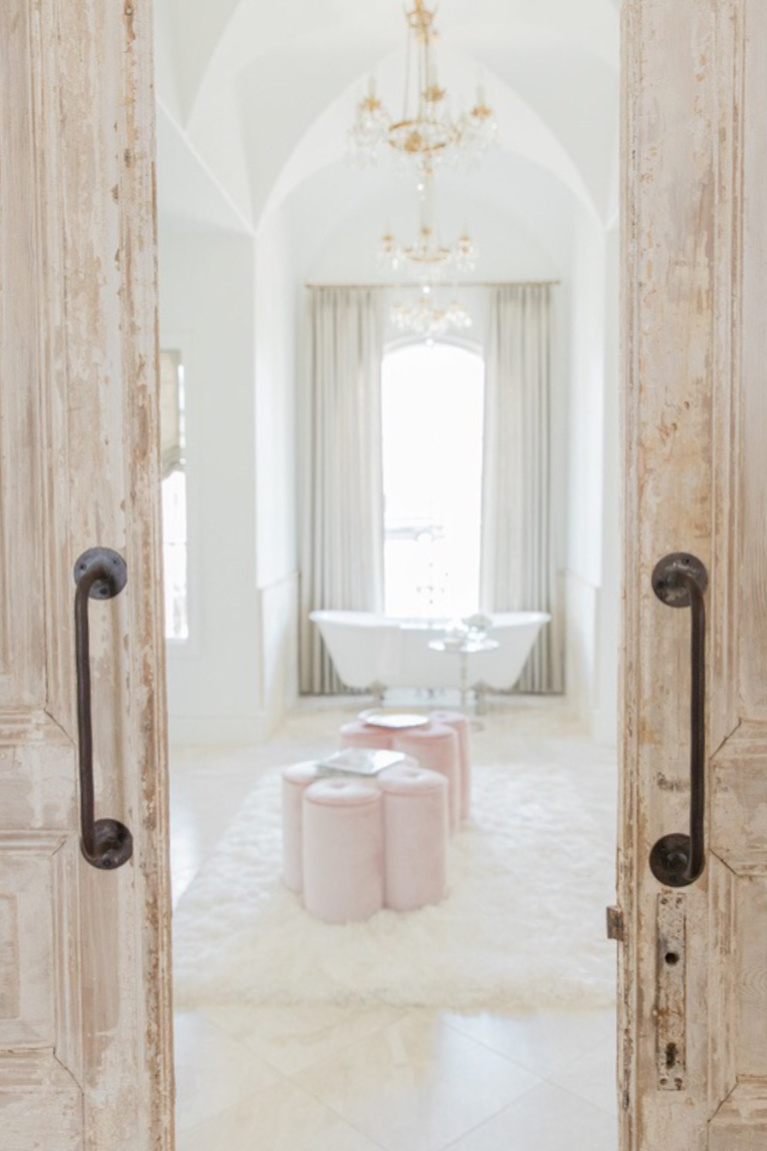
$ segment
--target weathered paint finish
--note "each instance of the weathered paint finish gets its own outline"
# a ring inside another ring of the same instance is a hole
[[[623,144],[625,537],[622,792],[623,824],[619,857],[620,899],[627,927],[620,957],[622,1151],[753,1151],[767,1147],[767,607],[767,326],[763,291],[767,276],[767,63],[767,6],[760,0],[626,0],[624,6]],[[654,598],[649,577],[658,558],[683,549],[703,559],[710,575],[708,655],[709,848],[706,871],[697,885],[685,891],[685,987],[664,971],[657,900],[664,893],[647,866],[650,848],[662,834],[685,830],[689,817],[689,612],[670,612]],[[661,1083],[661,1053],[673,1015],[683,1009],[685,1046],[683,1084]]]
[[[0,536],[0,1107],[3,1151],[27,1151],[36,1146],[66,1151],[168,1151],[172,1146],[173,1079],[171,1037],[167,785],[159,525],[155,199],[151,5],[148,0],[5,0],[0,7]],[[135,833],[135,860],[119,873],[98,873],[84,863],[78,847],[72,567],[78,554],[97,543],[114,547],[126,556],[130,581],[121,598],[91,609],[98,814],[121,818]]]

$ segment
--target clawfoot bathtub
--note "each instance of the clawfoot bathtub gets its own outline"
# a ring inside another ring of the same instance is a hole
[[[371,691],[380,697],[386,688],[446,689],[459,687],[459,661],[452,654],[436,652],[429,648],[430,641],[443,638],[449,622],[445,620],[400,619],[362,612],[332,611],[315,611],[310,617],[318,626],[340,678],[347,687]],[[489,637],[499,644],[495,650],[474,653],[469,656],[469,684],[482,693],[488,690],[509,690],[516,684],[540,630],[551,618],[545,613],[522,612],[493,615]]]

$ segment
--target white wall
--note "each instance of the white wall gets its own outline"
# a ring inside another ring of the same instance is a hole
[[[170,645],[168,655],[170,732],[173,742],[240,743],[264,739],[296,697],[297,689],[297,594],[295,502],[295,406],[298,276],[292,251],[292,227],[287,208],[268,217],[255,237],[246,219],[166,109],[159,108],[160,325],[162,345],[181,347],[187,379],[190,506],[190,642]]]
[[[568,435],[568,481],[567,568],[565,589],[567,622],[566,632],[567,692],[585,721],[591,723],[596,701],[596,626],[598,590],[601,582],[602,470],[602,410],[604,383],[604,253],[601,231],[597,223],[582,216],[577,222],[572,243],[570,285],[570,341]]]
[[[161,345],[181,348],[186,379],[190,538],[190,641],[170,646],[168,654],[168,686],[171,741],[185,743],[247,742],[261,738],[263,730],[259,668],[259,607],[257,593],[254,437],[254,349],[253,344],[254,280],[252,237],[201,226],[186,226],[161,215],[159,232]]]
[[[570,274],[570,340],[568,438],[568,537],[566,587],[567,629],[567,692],[595,735],[604,742],[614,742],[617,735],[617,625],[619,592],[617,507],[619,493],[617,403],[618,244],[615,231],[607,234],[594,219],[581,215],[574,232]]]
[[[618,674],[620,627],[621,545],[620,525],[621,475],[620,379],[619,348],[620,244],[618,227],[609,230],[606,238],[605,303],[605,364],[603,426],[602,578],[597,608],[597,650],[596,695],[593,728],[595,737],[602,743],[616,743],[618,734]]]
[[[267,732],[271,730],[297,697],[298,593],[296,501],[296,378],[299,364],[298,281],[289,210],[285,207],[262,223],[255,245],[255,403],[256,571],[261,629],[262,704]]]

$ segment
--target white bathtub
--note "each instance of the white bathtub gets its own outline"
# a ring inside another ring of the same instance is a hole
[[[372,691],[377,694],[388,688],[415,688],[436,689],[455,688],[460,685],[460,656],[454,653],[435,652],[428,647],[431,640],[443,639],[448,620],[399,619],[362,612],[316,611],[309,617],[318,625],[339,676],[347,687]],[[499,643],[497,650],[468,654],[468,685],[508,691],[516,684],[540,630],[551,618],[545,613],[526,612],[495,615],[487,637]]]

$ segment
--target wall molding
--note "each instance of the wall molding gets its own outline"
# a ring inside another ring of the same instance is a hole
[[[299,610],[299,571],[295,569],[258,588],[258,604],[261,642],[260,659],[261,707],[263,712],[266,738],[274,731],[286,713],[295,703],[298,697],[298,632]]]

